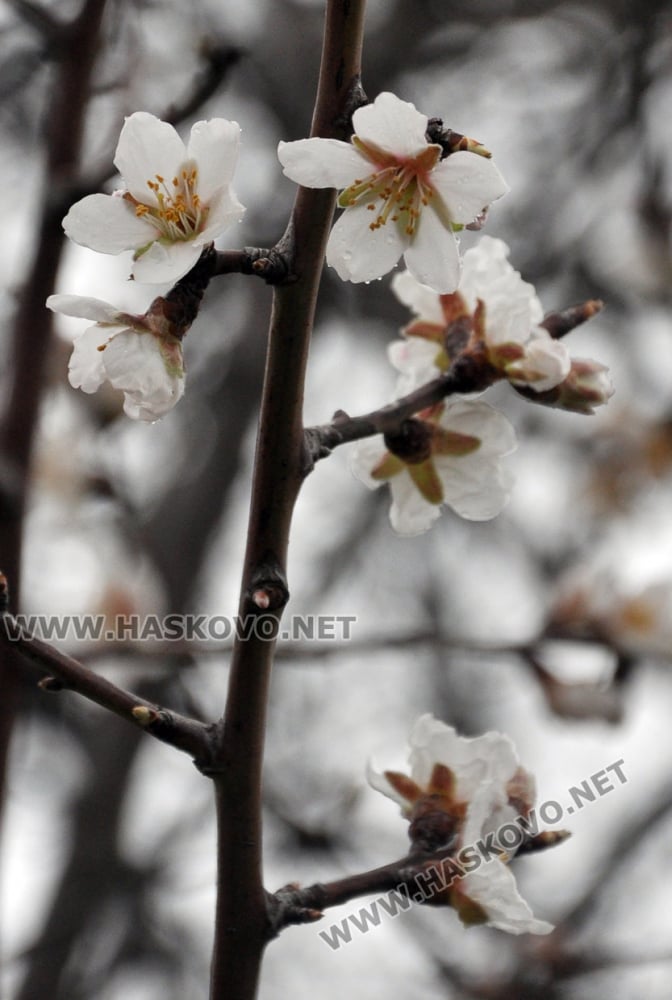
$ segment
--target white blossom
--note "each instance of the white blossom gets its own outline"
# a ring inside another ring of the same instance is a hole
[[[286,176],[306,187],[340,189],[339,206],[345,210],[331,232],[327,248],[327,263],[334,267],[342,279],[357,282],[369,281],[390,272],[402,255],[410,272],[420,281],[439,292],[453,291],[458,283],[460,266],[455,232],[478,218],[489,204],[507,192],[508,186],[488,154],[464,150],[454,152],[442,159],[442,146],[428,141],[426,134],[428,119],[413,106],[390,93],[380,93],[373,103],[358,109],[353,116],[354,136],[349,144],[335,139],[313,138],[279,144],[278,155]]]
[[[76,243],[106,254],[118,254],[125,250],[134,250],[133,277],[144,282],[174,282],[188,272],[198,259],[203,249],[234,222],[240,220],[245,210],[230,187],[237,159],[240,131],[237,123],[220,118],[194,123],[187,146],[172,126],[145,112],[137,112],[126,118],[117,147],[114,162],[125,183],[125,188],[111,195],[99,194],[89,195],[73,205],[63,221],[65,232]]]
[[[542,306],[532,285],[524,281],[508,260],[509,249],[503,241],[484,235],[475,247],[465,253],[459,287],[453,295],[437,295],[432,288],[420,284],[409,271],[396,276],[391,285],[397,297],[415,313],[416,319],[404,329],[407,341],[394,343],[389,350],[392,362],[404,375],[411,375],[418,381],[427,381],[448,367],[452,358],[446,346],[446,334],[450,332],[450,323],[461,315],[474,319],[475,335],[484,341],[490,363],[515,385],[525,385],[538,392],[544,392],[558,385],[569,375],[571,363],[569,353],[563,343],[554,339],[540,324],[543,318]]]
[[[358,443],[353,456],[352,466],[354,474],[371,489],[389,481],[392,496],[390,519],[394,530],[403,535],[413,535],[426,531],[439,516],[442,504],[446,504],[462,517],[471,520],[487,520],[497,515],[508,500],[512,479],[500,460],[516,448],[515,433],[505,417],[485,403],[466,400],[454,400],[425,411],[409,422],[426,444],[426,455],[412,455],[405,460],[390,451],[382,437],[368,438]]]
[[[124,412],[133,419],[153,422],[172,409],[184,393],[184,371],[181,343],[177,337],[153,329],[150,315],[136,316],[124,312],[101,300],[73,295],[51,295],[46,304],[53,311],[96,322],[75,340],[69,366],[70,385],[87,393],[95,393],[105,381],[124,393]]]
[[[393,771],[378,772],[369,764],[366,776],[373,787],[398,803],[413,829],[431,816],[428,830],[438,830],[437,816],[445,818],[445,831],[454,831],[455,841],[451,853],[459,870],[460,853],[504,825],[529,814],[535,799],[534,779],[521,766],[511,739],[494,731],[471,739],[459,736],[453,728],[427,714],[417,720],[410,734],[410,777]],[[448,887],[448,901],[465,923],[483,923],[514,934],[526,933],[547,934],[553,926],[536,918],[518,892],[515,879],[507,865],[510,857],[502,853],[501,857],[491,858],[470,871],[454,879]]]

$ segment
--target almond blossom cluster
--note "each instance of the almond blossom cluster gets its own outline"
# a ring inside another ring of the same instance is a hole
[[[407,269],[393,278],[392,290],[415,315],[402,340],[390,345],[389,358],[398,372],[397,396],[405,396],[448,371],[461,357],[475,358],[486,376],[480,389],[501,378],[536,401],[588,414],[613,392],[603,365],[582,359],[571,359],[563,343],[544,327],[543,310],[534,290],[509,263],[506,243],[486,236],[461,259],[455,234],[466,227],[480,229],[490,205],[509,190],[487,149],[474,140],[430,127],[430,120],[412,105],[387,92],[353,113],[351,142],[317,137],[279,144],[278,155],[286,176],[309,188],[338,188],[341,213],[328,239],[326,259],[344,281],[367,282],[388,273],[403,256]],[[114,161],[126,185],[112,195],[92,194],[72,206],[62,225],[74,242],[109,255],[133,250],[133,278],[149,282],[183,280],[216,237],[245,213],[231,187],[241,133],[238,124],[220,118],[194,124],[186,146],[173,127],[142,111],[125,119]],[[354,473],[372,489],[387,481],[392,491],[391,522],[397,533],[411,535],[427,530],[446,505],[466,519],[483,520],[496,516],[507,502],[512,479],[502,460],[515,449],[515,434],[506,417],[472,397],[445,399],[420,408],[391,433],[359,443],[353,461]],[[106,381],[124,393],[124,411],[135,419],[154,421],[169,411],[185,391],[181,340],[188,326],[168,321],[157,298],[145,315],[133,316],[97,299],[53,295],[47,303],[52,310],[96,321],[76,342],[68,372],[72,386],[93,393]]]
[[[388,357],[399,374],[395,394],[402,397],[428,382],[447,373],[456,360],[467,355],[476,360],[491,382],[504,378],[526,396],[540,402],[581,413],[591,413],[614,392],[603,364],[583,359],[572,359],[564,344],[542,326],[543,311],[533,286],[523,280],[508,261],[509,248],[503,241],[483,235],[478,245],[466,252],[457,290],[441,294],[406,271],[394,277],[391,289],[416,317],[403,330],[404,339],[390,344]],[[507,502],[511,480],[500,460],[515,449],[515,433],[503,416],[482,403],[468,399],[441,404],[405,423],[407,431],[412,424],[414,433],[360,442],[353,457],[353,473],[372,489],[389,480],[392,494],[391,524],[399,534],[411,535],[427,530],[439,515],[443,503],[466,519],[479,520],[495,517]],[[470,446],[454,437],[450,443],[429,428],[430,424],[459,437],[469,425]],[[418,446],[410,447],[406,440],[410,436]]]
[[[204,249],[230,225],[241,219],[245,210],[230,187],[238,155],[240,132],[238,124],[221,118],[195,123],[186,146],[173,127],[146,112],[136,112],[125,120],[113,160],[126,185],[112,195],[92,194],[74,204],[63,221],[65,233],[76,243],[102,253],[116,255],[127,250],[133,250],[133,277],[140,282],[177,282],[197,263]],[[92,394],[106,381],[124,393],[124,411],[130,418],[152,422],[166,414],[184,393],[184,368],[181,339],[187,329],[162,317],[158,298],[144,316],[133,316],[101,300],[71,295],[52,295],[46,304],[54,311],[96,322],[75,340],[68,378],[72,386]]]
[[[509,865],[511,854],[506,851],[480,865],[474,848],[483,838],[515,820],[529,816],[536,796],[534,779],[520,764],[513,744],[507,736],[493,731],[472,739],[459,736],[453,728],[427,714],[418,719],[409,735],[411,776],[393,771],[377,772],[370,764],[366,774],[372,787],[397,802],[409,824],[409,834],[415,851],[434,852],[448,849],[450,858],[464,858],[463,875],[455,877],[458,866],[451,866],[452,876],[446,879],[446,888],[438,887],[430,903],[453,906],[464,925],[485,924],[513,934],[530,933],[547,935],[553,928],[551,924],[536,918],[519,893]]]
[[[515,431],[505,416],[475,396],[494,382],[504,380],[532,400],[586,414],[607,401],[613,391],[603,364],[570,356],[557,331],[548,326],[535,290],[509,263],[506,243],[486,236],[460,258],[456,235],[466,227],[479,229],[491,204],[509,190],[489,152],[475,140],[439,141],[426,116],[391,93],[381,93],[373,102],[353,112],[351,142],[317,137],[279,144],[278,156],[286,176],[307,188],[336,188],[341,213],[329,236],[325,261],[347,282],[368,282],[392,271],[402,257],[407,270],[394,276],[391,289],[414,316],[387,352],[398,376],[396,396],[407,397],[435,381],[441,390],[420,406],[413,395],[405,418],[382,434],[359,441],[353,461],[354,472],[369,488],[390,484],[392,528],[406,536],[428,530],[446,506],[465,519],[484,520],[497,516],[508,500],[512,479],[503,460],[516,448]],[[106,381],[124,394],[124,412],[133,419],[152,422],[167,413],[184,394],[182,339],[193,316],[171,308],[200,260],[208,257],[214,240],[245,213],[231,186],[238,155],[240,126],[222,118],[194,124],[186,146],[172,126],[142,111],[125,119],[114,160],[125,184],[118,192],[88,195],[70,209],[62,226],[75,243],[107,255],[133,251],[133,276],[137,281],[178,283],[165,298],[156,297],[146,312],[137,316],[95,298],[52,294],[46,305],[54,311],[94,322],[75,341],[69,368],[70,384],[92,394]],[[471,846],[503,824],[531,814],[535,793],[533,778],[521,767],[511,740],[495,731],[469,740],[427,714],[419,719],[411,732],[410,776],[368,768],[370,784],[402,806],[415,852],[445,851],[445,859],[464,856]],[[518,892],[510,867],[511,853],[503,851],[483,866],[464,868],[437,893],[433,901],[452,906],[464,924],[484,923],[512,933],[549,933],[552,925],[536,918]],[[463,363],[480,376],[445,392],[449,376]]]

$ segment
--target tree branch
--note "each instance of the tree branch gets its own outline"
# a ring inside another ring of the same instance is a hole
[[[440,402],[448,396],[457,393],[468,393],[485,389],[501,376],[492,367],[482,365],[469,356],[463,356],[456,361],[447,372],[392,403],[363,415],[351,417],[343,411],[337,411],[331,423],[305,429],[306,474],[312,471],[315,462],[329,455],[335,447],[378,434],[397,433],[403,422],[419,412]]]
[[[456,845],[452,843],[431,851],[415,851],[392,863],[326,883],[317,883],[304,888],[291,884],[280,889],[268,898],[271,932],[275,935],[291,924],[312,922],[321,918],[325,909],[342,904],[358,897],[395,890],[408,896],[417,903],[448,905],[447,890],[464,872],[455,860]],[[568,835],[566,831],[540,833],[525,840],[517,853],[526,853],[548,849],[564,841]]]
[[[199,768],[208,767],[211,744],[209,728],[204,724],[160,707],[114,684],[86,667],[82,663],[42,641],[25,633],[12,615],[7,611],[8,595],[6,579],[0,572],[0,643],[15,650],[26,660],[46,674],[40,684],[43,690],[56,691],[65,688],[76,692],[127,721],[139,726],[154,737],[191,755]]]
[[[289,531],[294,504],[304,475],[302,413],[305,370],[327,240],[335,205],[335,191],[299,189],[286,233],[276,250],[290,254],[293,281],[275,288],[253,479],[251,510],[239,608],[241,616],[260,612],[259,594],[269,601],[265,611],[280,613],[287,598],[285,571]],[[275,643],[252,636],[247,642],[238,639],[233,650],[225,712],[220,724],[218,758],[213,769],[218,821],[218,893],[210,1000],[251,1000],[256,992],[261,959],[268,937],[268,921],[261,869],[261,778],[268,692]],[[359,83],[365,0],[328,0],[318,89],[311,130],[313,136],[345,139],[349,127],[348,102]]]

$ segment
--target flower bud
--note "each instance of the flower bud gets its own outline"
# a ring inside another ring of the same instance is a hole
[[[614,389],[608,374],[608,370],[606,366],[598,362],[587,359],[573,358],[568,377],[550,393],[557,393],[557,400],[553,405],[569,411],[585,414],[593,414],[596,406],[605,404],[614,393]]]

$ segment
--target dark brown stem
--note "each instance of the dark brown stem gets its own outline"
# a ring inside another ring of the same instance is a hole
[[[287,595],[285,572],[289,531],[294,504],[304,476],[302,410],[305,369],[326,245],[335,205],[335,191],[299,189],[288,229],[279,250],[290,253],[293,281],[275,288],[254,471],[247,549],[244,563],[240,607],[241,616],[260,612],[253,595],[260,590],[280,595],[274,611],[280,612]],[[218,891],[210,1000],[251,1000],[255,996],[263,951],[269,935],[261,866],[261,780],[268,691],[275,644],[254,635],[246,641],[238,640],[233,650],[226,707],[220,727],[220,749],[213,773],[218,816]],[[359,82],[365,0],[328,0],[318,90],[310,135],[345,139],[348,126],[343,114],[352,91]]]
[[[290,279],[288,255],[279,246],[269,249],[246,247],[241,250],[218,251],[216,255],[215,275],[238,273],[260,277],[270,284],[280,284]]]
[[[25,634],[10,614],[4,614],[0,619],[0,648],[10,648],[46,675],[40,683],[43,690],[56,691],[66,688],[75,691],[109,711],[142,728],[154,737],[191,755],[199,767],[207,769],[210,753],[210,742],[208,726],[155,705],[136,695],[119,687],[91,670],[75,659],[57,650],[41,640]]]
[[[392,434],[397,432],[404,421],[423,410],[440,402],[448,396],[460,392],[466,393],[484,389],[498,377],[494,369],[484,369],[477,365],[472,366],[469,358],[464,358],[454,364],[450,370],[396,401],[369,413],[352,418],[342,411],[338,411],[330,424],[308,428],[305,432],[306,460],[306,472],[310,472],[315,461],[327,456],[335,447],[378,434]]]
[[[397,861],[365,872],[352,875],[327,883],[319,883],[303,888],[292,885],[281,888],[270,898],[271,931],[276,935],[285,927],[293,924],[311,922],[320,918],[326,908],[340,905],[358,897],[397,890],[419,903],[447,904],[446,891],[465,872],[454,858],[455,846],[444,846],[435,850],[410,853]],[[565,831],[549,831],[529,838],[521,845],[520,854],[544,850],[563,842],[570,835]]]
[[[271,932],[276,936],[284,928],[293,924],[310,922],[321,917],[325,909],[342,904],[358,897],[397,890],[402,891],[408,889],[426,864],[437,864],[446,857],[444,853],[421,857],[409,855],[392,863],[365,872],[352,875],[327,883],[316,883],[303,889],[293,885],[284,887],[276,892],[269,901],[269,909],[271,916]]]

